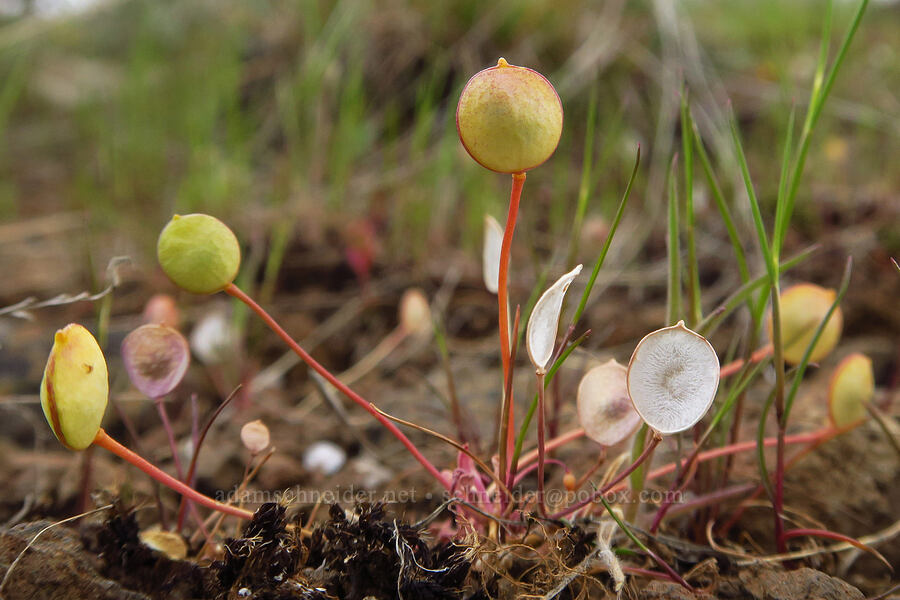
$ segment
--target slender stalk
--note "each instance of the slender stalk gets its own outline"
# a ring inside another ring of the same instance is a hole
[[[720,378],[726,378],[739,372],[745,365],[745,359],[739,359],[722,366],[720,370]],[[772,344],[768,344],[753,352],[749,358],[749,363],[754,364],[763,361],[772,355],[773,349]]]
[[[510,346],[508,291],[508,279],[511,245],[516,223],[521,195],[526,177],[525,172],[512,174],[512,183],[509,208],[501,248],[498,284],[499,330],[504,382],[509,378],[511,369]],[[515,431],[514,424],[514,400],[512,390],[510,390],[509,397],[505,399],[508,407],[508,417],[506,437],[499,440],[499,444],[505,445],[507,458],[512,456],[514,439],[511,433]]]
[[[201,505],[223,513],[249,520],[253,517],[253,512],[222,503],[202,494],[166,473],[112,438],[101,428],[98,432],[93,443],[107,450],[133,465],[161,483],[194,502]]]
[[[784,454],[785,450],[784,439],[786,432],[785,403],[785,367],[783,351],[780,312],[780,291],[777,276],[772,282],[771,291],[772,313],[772,340],[775,371],[774,405],[776,414],[777,426],[776,467],[773,505],[775,533],[777,552],[782,553],[786,552],[786,545],[784,537],[784,525],[782,517],[783,505]]]
[[[546,516],[546,506],[544,492],[544,474],[545,452],[545,391],[544,380],[545,374],[542,369],[536,372],[538,395],[538,451],[537,476],[538,480],[538,504],[541,515]]]
[[[605,494],[609,492],[641,466],[650,457],[662,438],[658,433],[654,432],[652,438],[645,446],[642,453],[624,470],[618,474],[602,488],[596,491],[589,497],[552,515],[551,519],[560,519],[572,513],[589,504],[594,503],[602,499]]]
[[[504,382],[504,390],[500,416],[500,426],[498,438],[499,452],[499,473],[501,481],[506,482],[507,487],[511,486],[515,476],[514,464],[508,462],[507,445],[503,442],[509,435],[509,429],[512,419],[510,413],[510,408],[509,401],[512,395],[512,371],[507,376]],[[515,361],[518,345],[518,336],[514,336],[514,342],[511,348],[511,361]],[[518,332],[521,314],[519,305],[517,307],[514,323],[514,331]],[[510,467],[507,474],[507,466]],[[502,500],[505,503],[507,499]]]
[[[678,156],[676,153],[671,162],[667,177],[668,189],[668,259],[669,265],[667,291],[667,319],[666,326],[673,325],[680,320],[682,311],[681,307],[682,291],[682,269],[680,259],[680,244],[679,237],[680,233],[678,199],[675,178],[675,170]]]
[[[173,459],[176,474],[179,480],[187,482],[184,477],[184,473],[178,451],[172,426],[165,407],[163,398],[154,398],[153,400],[157,408],[163,425],[167,435]]]
[[[689,116],[689,93],[683,86],[681,98],[681,123],[685,204],[685,217],[687,244],[688,309],[687,314],[690,327],[695,328],[702,318],[701,296],[699,274],[699,268],[696,251],[695,230],[695,214],[693,198],[693,130]]]
[[[808,454],[835,437],[856,427],[858,422],[849,426],[840,428],[832,428],[824,430],[820,437],[812,441],[805,447],[800,450],[785,463],[785,471],[788,470]],[[718,530],[721,534],[730,530],[733,525],[738,521],[745,510],[746,506],[739,506],[728,519]],[[763,484],[759,484],[745,501],[749,501],[754,499],[764,492],[766,488]]]
[[[438,482],[447,489],[451,489],[451,484],[441,473],[394,424],[380,413],[367,401],[343,383],[310,355],[291,338],[277,322],[258,304],[235,285],[231,282],[223,291],[243,302],[254,312],[305,362],[342,393],[369,413],[392,433]]]
[[[223,400],[207,421],[197,437],[194,446],[192,455],[187,474],[184,480],[187,485],[193,485],[198,457],[208,432],[216,419],[230,402],[235,398],[241,387],[239,386]],[[179,508],[177,530],[179,533],[183,526],[188,503],[183,497]]]
[[[640,548],[646,553],[678,583],[691,592],[694,591],[692,587],[660,557],[656,553],[651,550],[636,537],[612,509],[608,502],[601,495],[599,499],[610,515],[616,522],[625,534]]]

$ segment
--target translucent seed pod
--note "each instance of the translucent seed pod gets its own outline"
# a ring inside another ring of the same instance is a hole
[[[643,420],[635,409],[628,394],[627,381],[627,368],[613,359],[592,368],[584,375],[579,385],[577,395],[577,409],[578,419],[587,436],[602,445],[609,446],[619,443],[633,434],[638,428]]]
[[[689,429],[705,415],[714,400],[718,386],[720,366],[715,350],[704,337],[690,330],[681,321],[674,326],[663,328],[648,334],[638,344],[629,363],[627,375],[628,391],[636,410],[648,425],[661,434],[672,434]]]
[[[128,334],[122,342],[121,351],[125,368],[131,382],[139,391],[150,398],[161,398],[171,392],[182,381],[190,362],[190,353],[188,343],[182,334],[168,326],[153,324],[148,324],[137,328]]]
[[[552,358],[564,296],[569,286],[582,269],[582,265],[578,265],[573,270],[559,278],[552,286],[545,291],[535,304],[528,322],[526,333],[526,343],[529,356],[538,372],[545,372]]]

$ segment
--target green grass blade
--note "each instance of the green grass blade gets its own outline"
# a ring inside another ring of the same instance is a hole
[[[588,200],[592,192],[593,150],[596,131],[597,97],[597,87],[595,84],[590,93],[584,143],[584,151],[581,176],[575,213],[566,263],[567,268],[571,268],[577,254],[581,235],[581,231],[586,211]]]
[[[712,166],[696,124],[692,120],[694,145],[696,150],[712,193],[713,197],[721,216],[736,257],[740,276],[743,283],[749,281],[750,275],[745,253],[730,210],[726,202],[721,188],[715,176]],[[690,107],[688,109],[688,118],[691,119]]]
[[[800,362],[797,366],[792,383],[791,387],[785,400],[785,405],[782,420],[783,424],[787,424],[790,411],[809,361],[811,354],[834,311],[838,308],[849,287],[852,271],[852,257],[848,257],[839,289],[834,301],[825,316],[819,324]]]
[[[688,321],[689,327],[694,328],[702,319],[701,293],[699,275],[699,268],[696,251],[695,228],[695,214],[693,198],[693,128],[690,116],[689,101],[689,93],[683,85],[681,97],[681,125],[684,179],[685,211],[685,223],[687,243],[688,312]]]
[[[775,399],[775,391],[773,390],[769,395],[760,415],[757,431],[757,444],[756,453],[761,482],[765,488],[770,500],[774,500],[775,496],[765,459],[765,438],[767,418]]]
[[[572,325],[577,324],[585,309],[589,297],[601,268],[604,262],[615,234],[619,225],[630,197],[633,185],[639,168],[641,157],[641,148],[638,144],[634,165],[627,184],[625,191],[617,209],[608,234],[594,267],[590,278],[586,286],[572,320]]]
[[[773,253],[776,261],[780,255],[788,223],[786,219],[786,197],[791,155],[796,112],[796,107],[792,106],[789,117],[783,150],[781,172],[779,184],[776,208],[775,229],[773,235]]]
[[[788,192],[784,200],[784,214],[783,218],[785,231],[792,215],[801,176],[804,169],[812,134],[818,122],[823,107],[832,89],[838,73],[846,56],[849,47],[858,29],[868,4],[868,0],[862,0],[838,51],[832,66],[824,77],[824,83],[820,83],[821,79],[818,75],[813,87],[809,106],[789,183]],[[823,49],[830,35],[830,2],[825,27],[823,35]],[[822,53],[820,51],[820,66],[824,70]],[[823,51],[827,53],[827,48]]]
[[[681,269],[679,232],[680,232],[677,190],[675,182],[675,171],[677,159],[677,154],[671,161],[667,177],[668,199],[668,260],[669,264],[667,288],[667,320],[666,325],[673,325],[681,319],[682,274]]]
[[[751,299],[754,292],[768,283],[768,273],[759,276],[743,285],[734,292],[714,311],[709,314],[698,324],[696,331],[706,337],[712,334],[721,322],[743,303]],[[806,260],[818,249],[818,245],[813,245],[780,264],[778,273],[784,273],[795,267]]]
[[[754,187],[751,180],[744,150],[740,138],[734,113],[732,111],[729,119],[733,142],[751,207],[752,214],[758,240],[770,279],[774,284],[777,276],[776,266],[773,261],[771,250],[762,217]]]

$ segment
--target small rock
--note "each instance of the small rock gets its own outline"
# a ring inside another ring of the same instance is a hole
[[[46,530],[20,559],[6,583],[2,593],[4,598],[27,598],[33,600],[80,600],[86,598],[101,600],[150,600],[146,595],[125,589],[117,582],[107,579],[97,571],[96,558],[86,551],[77,533],[62,526]],[[11,564],[33,538],[52,522],[46,520],[18,525],[6,530],[0,529],[0,579],[6,574],[6,566]]]
[[[318,471],[326,475],[331,475],[336,473],[343,467],[346,462],[347,458],[346,452],[338,445],[329,441],[320,441],[314,443],[304,452],[303,461],[304,468],[310,471]]]

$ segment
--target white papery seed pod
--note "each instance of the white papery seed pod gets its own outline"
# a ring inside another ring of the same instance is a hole
[[[720,368],[715,350],[705,338],[687,328],[682,320],[676,325],[660,329],[645,336],[638,344],[629,363],[627,375],[628,391],[636,410],[650,427],[662,434],[673,434],[689,429],[703,417],[713,402],[718,387]]]
[[[618,443],[627,438],[635,432],[642,422],[641,416],[637,413],[628,394],[627,383],[627,368],[612,359],[605,363],[594,367],[585,374],[579,385],[577,395],[577,408],[578,420],[589,438],[607,447]]]
[[[483,243],[483,275],[485,286],[489,292],[494,294],[498,293],[499,283],[499,271],[502,243],[504,232],[497,220],[493,217],[489,215],[485,215],[485,225]]]
[[[577,265],[573,270],[559,278],[551,287],[546,290],[536,303],[529,319],[526,334],[526,344],[530,359],[538,372],[545,372],[551,360],[555,343],[564,296],[569,286],[574,279],[582,270],[582,265]]]

